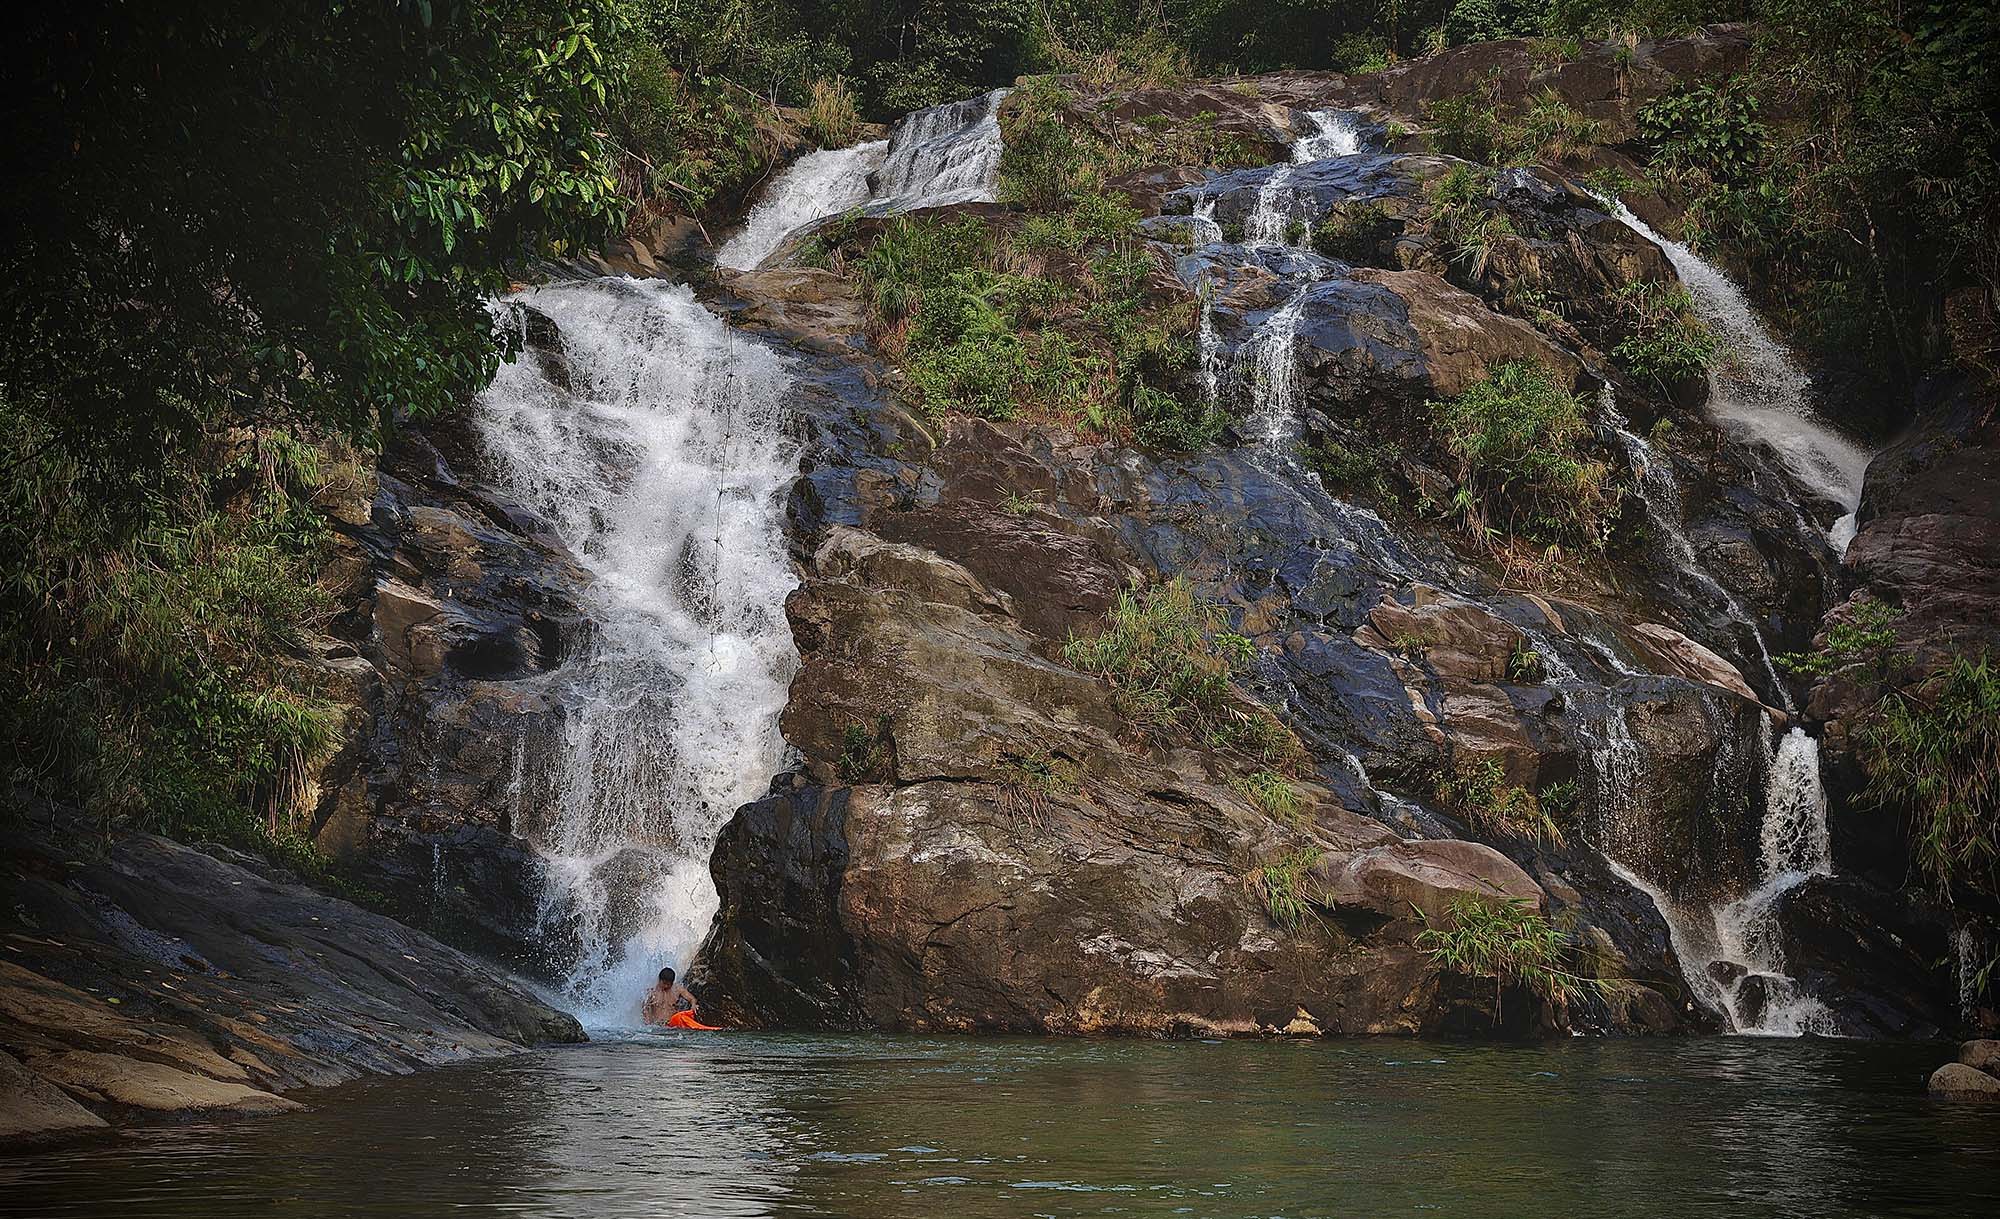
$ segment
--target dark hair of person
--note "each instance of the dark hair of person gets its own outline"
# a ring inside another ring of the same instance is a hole
[[[671,967],[661,968],[658,977],[659,981],[665,984],[672,985],[676,979],[676,973]]]

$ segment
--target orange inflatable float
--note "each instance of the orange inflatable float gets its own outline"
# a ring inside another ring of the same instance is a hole
[[[683,1010],[672,1013],[667,1022],[667,1027],[681,1029],[712,1031],[718,1031],[722,1026],[713,1026],[699,1022],[691,1010]]]

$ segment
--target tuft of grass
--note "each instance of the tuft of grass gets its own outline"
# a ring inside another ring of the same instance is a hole
[[[1518,684],[1537,684],[1545,680],[1547,675],[1546,663],[1541,653],[1524,639],[1516,644],[1509,657],[1507,668],[1508,680]]]
[[[1276,820],[1301,828],[1308,819],[1297,788],[1291,780],[1265,766],[1248,774],[1231,777],[1231,786],[1241,793],[1262,812]]]
[[[1291,764],[1304,750],[1295,737],[1266,709],[1236,695],[1232,678],[1254,660],[1255,648],[1248,638],[1228,630],[1219,609],[1200,600],[1182,577],[1139,591],[1125,591],[1107,616],[1105,629],[1095,636],[1071,636],[1064,646],[1064,659],[1079,669],[1108,678],[1118,689],[1127,714],[1149,730],[1191,729],[1216,748],[1241,751],[1272,764]]]
[[[1491,173],[1461,163],[1425,185],[1427,231],[1445,251],[1452,265],[1474,280],[1485,274],[1491,246],[1498,237],[1514,232],[1506,214],[1490,206]]]
[[[860,127],[860,117],[855,96],[843,78],[837,77],[816,80],[812,83],[803,115],[803,124],[810,137],[823,149],[843,148],[854,143]]]
[[[1539,362],[1515,361],[1503,364],[1458,396],[1427,404],[1432,432],[1457,465],[1458,492],[1453,504],[1474,536],[1484,540],[1500,526],[1543,542],[1577,542],[1601,546],[1614,499],[1608,465],[1587,455],[1584,446],[1590,435],[1581,404]]]
[[[1415,911],[1423,925],[1415,941],[1431,965],[1476,979],[1491,978],[1494,983],[1494,1026],[1501,1022],[1505,985],[1515,982],[1562,1009],[1606,985],[1599,979],[1584,977],[1569,966],[1575,950],[1565,935],[1527,899],[1491,900],[1463,894],[1452,901],[1443,915],[1435,920],[1420,910]]]
[[[1956,892],[1979,894],[1988,902],[2000,891],[2000,759],[2000,672],[1988,653],[1956,656],[1929,672],[1919,684],[1890,693],[1865,715],[1859,735],[1861,761],[1868,776],[1866,796],[1878,806],[1908,810],[1915,824],[1915,852],[1918,864],[1937,892],[1949,898]]]
[[[839,778],[848,783],[865,782],[880,776],[892,762],[892,753],[889,745],[891,722],[887,716],[881,716],[871,725],[858,720],[848,722],[842,729],[842,750],[835,763],[835,771]]]
[[[1272,922],[1285,931],[1295,931],[1311,914],[1310,897],[1305,891],[1305,883],[1310,870],[1324,857],[1324,850],[1314,846],[1304,846],[1290,852],[1252,872],[1251,883],[1262,896]]]
[[[1312,245],[1315,251],[1327,257],[1359,265],[1386,265],[1394,242],[1403,226],[1372,202],[1334,209],[1312,232]]]
[[[1045,824],[1049,802],[1054,799],[1073,796],[1082,792],[1082,769],[1077,763],[1061,756],[1044,751],[1028,755],[1008,755],[1003,762],[1003,797],[1012,811],[1037,826]]]
[[[1686,286],[1671,281],[1639,281],[1624,286],[1613,297],[1626,336],[1613,348],[1612,355],[1630,374],[1648,380],[1664,391],[1685,378],[1702,374],[1717,361],[1722,345],[1695,312]]]
[[[1904,614],[1901,610],[1871,596],[1858,600],[1851,611],[1827,629],[1824,640],[1815,651],[1788,652],[1777,657],[1777,665],[1793,675],[1811,678],[1823,677],[1861,663],[1868,663],[1881,670],[1896,639],[1895,624]]]
[[[1499,761],[1488,758],[1461,762],[1440,772],[1434,789],[1439,802],[1464,819],[1478,831],[1492,837],[1517,837],[1561,848],[1567,840],[1559,824],[1534,795],[1521,786],[1509,784]]]

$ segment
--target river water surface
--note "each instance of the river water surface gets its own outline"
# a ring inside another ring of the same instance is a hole
[[[1945,1047],[1809,1040],[1568,1040],[1539,1046],[1501,1047],[1381,1039],[1253,1043],[660,1034],[350,1085],[309,1096],[309,1112],[139,1131],[109,1143],[0,1161],[0,1214],[198,1217],[368,1215],[987,1217],[1117,1215],[1259,1216],[1775,1216],[2000,1214],[2000,1113],[1928,1101],[1922,1083]]]

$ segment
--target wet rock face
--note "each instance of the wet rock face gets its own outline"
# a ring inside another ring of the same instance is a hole
[[[1245,1033],[1309,1022],[1326,1032],[1480,1027],[1491,992],[1438,977],[1416,950],[1417,908],[1437,915],[1458,894],[1521,898],[1579,924],[1633,978],[1675,976],[1659,916],[1578,843],[1554,850],[1503,832],[1489,845],[1463,839],[1479,831],[1430,803],[1436,767],[1452,752],[1501,758],[1510,779],[1528,786],[1588,776],[1581,707],[1544,682],[1506,672],[1530,630],[1565,663],[1603,673],[1584,637],[1636,666],[1660,656],[1648,697],[1684,707],[1677,720],[1637,717],[1663,793],[1706,791],[1723,734],[1754,733],[1763,711],[1731,664],[1662,624],[1612,622],[1585,605],[1514,596],[1502,617],[1443,586],[1489,587],[1450,550],[1331,498],[1295,466],[1239,449],[1179,461],[1056,439],[1020,426],[953,419],[918,430],[828,357],[804,375],[827,391],[811,421],[818,443],[794,506],[805,579],[787,607],[803,661],[783,723],[806,766],[732,821],[713,859],[723,907],[695,971],[706,1004],[735,1024]],[[1303,830],[1258,810],[1227,782],[1231,770],[1197,741],[1137,733],[1108,687],[1063,662],[1062,640],[1095,631],[1120,586],[1179,572],[1194,578],[1260,646],[1259,691],[1284,710],[1316,757],[1299,786],[1310,812]],[[1604,1002],[1566,1017],[1584,1025],[1664,1032],[1686,1020],[1677,996],[1623,983]],[[1294,930],[1272,922],[1259,871],[1301,849],[1320,851],[1300,886],[1315,914]],[[1405,621],[1437,626],[1438,646],[1421,664],[1397,654],[1392,639]],[[1509,997],[1510,1020],[1555,1021],[1559,1015]],[[1738,709],[1714,721],[1708,702]]]
[[[587,578],[544,523],[523,507],[494,499],[477,488],[478,447],[463,423],[440,423],[402,436],[383,461],[373,502],[361,521],[342,530],[327,578],[344,585],[345,612],[334,622],[326,650],[356,709],[346,745],[322,776],[312,835],[339,870],[406,921],[523,968],[537,968],[532,947],[540,882],[536,862],[514,821],[519,742],[554,720],[539,679],[558,665],[588,627],[578,600]],[[531,316],[526,359],[560,362],[551,326]]]
[[[0,928],[13,950],[0,964],[0,1145],[74,1133],[105,1125],[197,1114],[273,1112],[299,1107],[284,1091],[517,1050],[531,1044],[583,1040],[576,1021],[543,1005],[501,972],[406,927],[252,866],[144,835],[125,837],[96,859],[77,859],[78,826],[38,826],[8,831],[1,843],[9,902],[0,912]]]
[[[1881,975],[1890,1006],[1873,1023],[1952,1030],[1981,1020],[1979,1013],[1959,1010],[1956,953],[1948,941],[1956,927],[1981,946],[2000,942],[2000,911],[1970,900],[1947,912],[1931,909],[1917,893],[1920,883],[1911,843],[1929,810],[1882,808],[1866,797],[1857,737],[1871,710],[1892,687],[1916,681],[1953,657],[2000,649],[2000,427],[1995,424],[1992,390],[1966,381],[1933,386],[1920,406],[1918,421],[1870,463],[1860,511],[1861,525],[1839,572],[1845,599],[1828,610],[1813,648],[1826,646],[1825,630],[1854,619],[1864,603],[1877,600],[1899,611],[1887,627],[1892,638],[1882,657],[1843,666],[1813,682],[1803,713],[1822,734],[1836,867],[1870,881],[1870,891],[1853,893],[1851,907],[1818,902],[1804,907],[1789,934],[1807,944],[1827,943],[1826,968],[1853,989],[1871,988]],[[1886,901],[1879,891],[1908,891],[1906,898]]]

